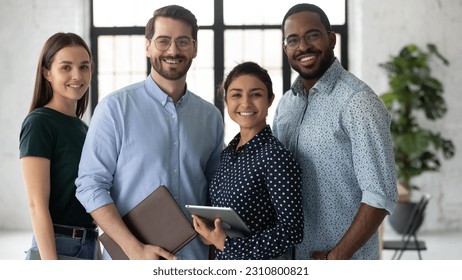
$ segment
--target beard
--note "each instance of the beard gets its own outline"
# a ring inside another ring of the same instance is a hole
[[[183,56],[176,56],[174,57],[165,57],[168,59],[181,59],[186,62],[186,66],[180,66],[180,64],[176,65],[176,67],[171,67],[171,69],[168,65],[167,68],[163,68],[165,64],[162,64],[162,57],[158,58],[154,57],[150,57],[150,61],[153,68],[160,76],[168,80],[178,80],[185,76],[187,73],[192,63],[192,59],[189,59]]]
[[[318,68],[314,69],[307,70],[298,66],[295,59],[293,59],[290,63],[290,64],[293,69],[294,70],[299,73],[300,77],[301,77],[305,80],[309,80],[318,79],[324,74],[331,65],[334,59],[334,54],[332,50],[331,52],[327,53],[327,55],[321,58],[320,64]],[[293,56],[295,57],[299,55],[301,54],[299,53],[298,53]]]

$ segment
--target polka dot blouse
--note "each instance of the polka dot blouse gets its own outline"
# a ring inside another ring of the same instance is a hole
[[[271,259],[282,255],[295,244],[301,242],[303,230],[303,217],[302,212],[300,182],[301,178],[300,169],[293,157],[272,134],[271,128],[267,126],[246,144],[235,150],[240,138],[239,133],[222,152],[220,165],[212,181],[210,189],[210,201],[213,206],[232,207],[241,217],[252,232],[250,236],[234,238],[228,237],[225,242],[224,251],[217,250],[217,259]]]

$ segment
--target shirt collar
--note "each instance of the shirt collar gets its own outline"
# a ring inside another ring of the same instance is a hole
[[[269,125],[266,125],[266,127],[258,133],[249,141],[245,144],[238,148],[237,152],[236,150],[236,146],[238,145],[240,138],[240,133],[237,134],[230,142],[227,148],[231,153],[241,153],[247,150],[251,150],[260,148],[264,143],[268,142],[272,134],[272,131]]]
[[[330,94],[337,80],[340,76],[343,70],[342,66],[336,57],[332,64],[321,77],[316,83],[311,90],[312,93],[321,92],[319,93]],[[306,92],[304,87],[303,80],[300,75],[299,75],[291,86],[292,92],[295,95],[302,94]]]
[[[161,104],[165,107],[168,102],[173,102],[172,98],[161,89],[153,79],[151,75],[150,75],[146,78],[145,82],[145,86],[147,90],[148,94],[152,94],[153,97]],[[186,89],[185,93],[176,104],[177,106],[181,106],[186,103],[189,99],[190,97],[190,93],[186,85]]]

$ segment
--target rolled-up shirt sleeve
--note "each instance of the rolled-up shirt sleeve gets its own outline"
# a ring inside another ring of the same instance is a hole
[[[391,213],[395,205],[397,199],[396,178],[396,171],[390,129],[390,115],[386,110],[380,100],[375,94],[368,92],[364,92],[353,95],[349,101],[343,119],[344,126],[347,130],[351,138],[354,170],[360,187],[362,191],[362,202],[371,206],[384,209]]]
[[[123,126],[117,124],[117,120],[111,111],[108,102],[103,101],[98,104],[91,120],[91,125],[87,134],[79,166],[78,178],[76,180],[76,196],[89,213],[103,206],[113,202],[110,192],[117,163],[117,151],[120,145],[118,139],[120,139],[117,134]]]

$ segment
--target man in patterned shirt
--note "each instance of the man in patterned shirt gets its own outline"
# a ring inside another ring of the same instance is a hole
[[[295,259],[379,259],[379,241],[377,229],[387,214],[391,213],[395,205],[397,198],[395,165],[390,132],[390,116],[380,99],[369,86],[344,69],[334,55],[336,37],[325,14],[319,7],[309,4],[299,4],[289,9],[283,20],[284,50],[291,66],[300,75],[279,102],[273,125],[274,134],[296,157],[302,169],[302,190],[304,213],[304,240],[296,248]]]

